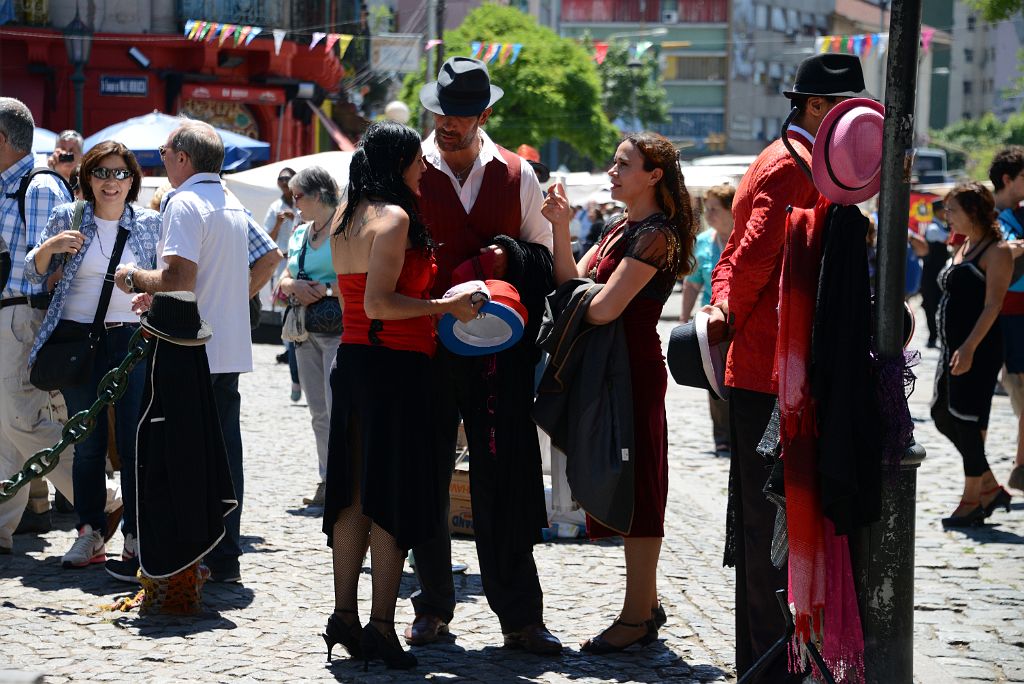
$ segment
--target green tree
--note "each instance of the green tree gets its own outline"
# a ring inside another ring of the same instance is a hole
[[[983,180],[988,178],[988,169],[995,152],[1006,145],[1017,144],[1024,144],[1024,112],[1019,112],[1009,117],[1004,124],[990,112],[978,119],[965,119],[955,123],[944,129],[930,132],[931,145],[947,150],[951,168],[964,167],[972,178]]]
[[[614,121],[621,118],[626,124],[638,120],[643,128],[652,123],[662,123],[668,120],[668,104],[664,89],[658,83],[658,62],[653,48],[647,49],[640,59],[633,59],[633,47],[627,41],[613,41],[609,46],[605,60],[598,68],[602,89],[602,105],[609,120]]]
[[[486,126],[489,135],[498,143],[513,150],[522,143],[539,147],[554,137],[562,140],[593,161],[602,164],[611,157],[619,136],[602,109],[600,80],[591,57],[582,46],[538,25],[534,18],[510,7],[486,4],[470,12],[460,27],[444,33],[445,56],[469,56],[471,42],[492,43],[519,43],[523,46],[516,62],[501,64],[497,61],[488,64],[492,82],[503,89],[504,95]],[[400,98],[409,106],[415,121],[421,109],[418,94],[424,82],[422,68],[419,73],[407,75]]]
[[[1024,0],[969,0],[969,3],[977,9],[981,11],[983,17],[988,21],[993,22],[1008,19],[1018,12],[1024,10]]]

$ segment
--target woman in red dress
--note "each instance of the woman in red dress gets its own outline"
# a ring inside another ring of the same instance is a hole
[[[587,277],[606,285],[590,304],[585,321],[597,325],[623,319],[630,360],[636,449],[634,513],[631,528],[624,533],[607,529],[588,517],[589,537],[624,536],[627,579],[623,608],[611,627],[582,645],[584,652],[604,654],[623,650],[634,644],[645,645],[654,641],[665,617],[657,598],[656,575],[661,543],[668,484],[665,396],[668,378],[656,325],[676,281],[690,269],[696,232],[690,201],[679,165],[677,151],[669,140],[657,134],[646,132],[630,135],[619,145],[609,172],[612,197],[626,205],[625,215],[612,220],[599,242],[576,264],[572,258],[569,229],[571,210],[563,188],[556,185],[545,200],[543,211],[554,227],[554,274],[558,284],[577,277]]]
[[[436,534],[434,523],[441,515],[435,479],[438,469],[430,460],[430,407],[425,404],[431,380],[430,361],[436,347],[433,316],[450,313],[463,322],[474,319],[482,302],[472,303],[472,293],[441,299],[429,298],[436,270],[430,237],[418,214],[419,181],[425,169],[418,133],[394,122],[377,122],[367,129],[351,161],[347,205],[331,241],[332,259],[343,304],[343,331],[331,380],[332,405],[323,529],[333,550],[335,607],[323,635],[330,654],[338,642],[354,657],[383,660],[389,668],[411,668],[417,659],[401,648],[393,627],[395,607],[407,550]],[[357,603],[357,586],[367,545],[371,554],[372,604],[368,624],[360,626]]]

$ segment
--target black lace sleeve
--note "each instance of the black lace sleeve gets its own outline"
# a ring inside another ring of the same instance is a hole
[[[674,232],[665,225],[639,225],[636,231],[626,237],[627,242],[624,256],[632,258],[665,272],[674,273],[678,270],[679,248],[678,240]]]

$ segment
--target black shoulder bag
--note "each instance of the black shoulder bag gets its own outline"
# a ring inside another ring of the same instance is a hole
[[[108,265],[95,317],[91,325],[68,320],[60,320],[53,332],[38,352],[35,361],[30,370],[30,383],[39,389],[49,391],[82,385],[88,382],[92,375],[97,347],[105,332],[104,321],[114,285],[114,272],[120,260],[129,232],[120,226]]]
[[[339,299],[335,296],[326,296],[305,307],[305,328],[307,332],[323,334],[341,335],[343,331],[342,322],[342,314]],[[295,279],[302,280],[311,280],[304,270],[304,265],[307,247],[310,239],[309,228],[304,238],[303,245],[298,257],[298,272]]]

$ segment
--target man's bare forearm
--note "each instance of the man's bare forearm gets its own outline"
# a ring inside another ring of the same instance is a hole
[[[276,267],[283,257],[279,249],[274,249],[260,257],[250,268],[249,295],[250,298],[254,297],[259,291],[270,279]]]

